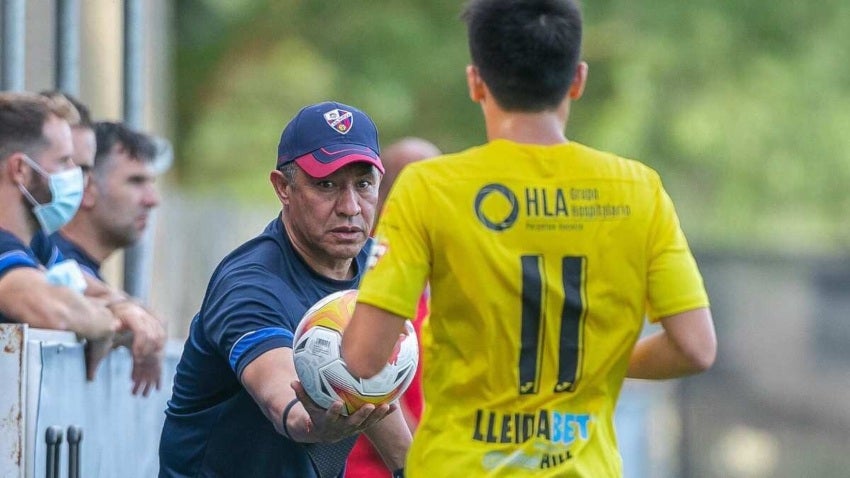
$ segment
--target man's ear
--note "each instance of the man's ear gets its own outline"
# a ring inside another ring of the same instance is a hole
[[[8,177],[11,183],[25,185],[29,183],[33,172],[31,167],[25,167],[26,163],[24,160],[24,153],[20,152],[15,152],[6,157],[2,164],[2,167],[4,176]]]
[[[85,187],[83,196],[80,208],[89,209],[93,208],[96,204],[99,197],[99,189],[95,183],[94,177],[89,176]]]
[[[469,94],[471,100],[477,103],[484,99],[486,86],[481,78],[477,68],[473,65],[468,65],[466,68],[466,76]]]
[[[570,100],[578,100],[583,94],[588,75],[588,64],[582,60],[577,66],[575,74],[568,93]]]
[[[289,205],[290,186],[289,183],[283,173],[276,169],[271,171],[269,178],[274,190],[282,205]]]

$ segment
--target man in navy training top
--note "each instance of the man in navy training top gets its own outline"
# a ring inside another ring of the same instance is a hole
[[[74,258],[85,271],[103,280],[100,269],[102,263],[116,251],[134,245],[144,233],[151,210],[159,204],[159,197],[154,185],[156,175],[154,164],[157,154],[157,149],[153,139],[144,134],[130,129],[121,123],[99,122],[93,125],[96,135],[96,154],[92,162],[91,176],[87,184],[80,209],[71,221],[52,237],[66,258]]]
[[[213,274],[199,312],[194,318],[176,374],[160,443],[160,477],[228,477],[267,476],[299,478],[339,476],[358,432],[366,432],[392,470],[402,468],[411,435],[396,405],[365,405],[348,417],[341,415],[343,402],[335,402],[327,411],[314,405],[297,380],[292,353],[293,334],[304,312],[320,299],[336,291],[357,287],[365,270],[383,165],[380,161],[377,131],[370,117],[355,108],[333,101],[304,107],[285,127],[278,147],[277,167],[269,175],[283,211],[258,235],[225,257]]]
[[[97,151],[97,140],[88,107],[73,96],[60,91],[52,90],[38,93],[50,100],[56,112],[71,125],[71,141],[74,146],[73,161],[83,172],[84,185],[82,203],[73,218],[57,232],[47,236],[39,231],[29,245],[35,251],[54,248],[66,259],[74,259],[85,274],[87,286],[86,295],[112,296],[110,310],[121,321],[123,332],[115,336],[112,347],[127,347],[133,355],[133,368],[130,375],[133,384],[131,393],[146,396],[155,388],[159,389],[162,378],[162,354],[166,337],[164,323],[137,300],[130,297],[121,290],[106,283],[100,273],[100,264],[108,254],[95,261],[92,256],[98,257],[103,250],[97,248],[97,239],[104,236],[112,237],[129,222],[136,223],[140,214],[136,214],[133,205],[138,203],[149,204],[152,193],[152,179],[137,170],[146,166],[128,166],[122,161],[112,161],[112,154],[98,154],[97,168],[95,168],[95,155]],[[145,136],[118,125],[107,130],[121,129],[128,144],[134,145],[134,151],[141,151],[139,163],[150,164],[155,154],[153,143]],[[108,145],[116,144],[117,138],[102,141],[101,151],[110,152]],[[73,241],[66,239],[63,235],[69,228],[73,229]],[[110,133],[101,136],[116,136]]]
[[[37,233],[50,234],[66,223],[75,213],[82,197],[83,175],[72,159],[73,146],[69,124],[46,97],[26,93],[0,93],[0,217],[0,323],[26,323],[33,327],[71,331],[87,340],[87,373],[91,379],[99,362],[109,352],[114,334],[122,325],[110,310],[110,297],[85,297],[86,283],[81,272],[72,262],[64,262],[52,247],[44,247],[35,251],[28,246]]]
[[[68,224],[50,236],[52,243],[57,246],[66,259],[74,259],[85,273],[103,282],[100,265],[117,250],[134,244],[144,231],[149,211],[158,204],[159,198],[154,186],[154,162],[158,152],[154,142],[148,135],[132,130],[120,123],[108,122],[92,123],[87,108],[73,97],[59,92],[41,92],[47,97],[68,99],[80,114],[80,122],[71,125],[75,163],[81,167],[86,175],[86,184],[80,208]],[[116,337],[115,346],[126,346],[133,355],[132,393],[146,396],[155,388],[160,389],[162,372],[162,356],[166,335],[162,320],[134,300],[115,306],[128,326],[128,331]],[[33,243],[34,248],[39,241],[40,234]]]

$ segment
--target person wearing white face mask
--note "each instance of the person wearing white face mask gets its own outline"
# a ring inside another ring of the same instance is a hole
[[[49,234],[57,230],[72,218],[80,204],[84,184],[82,172],[71,158],[73,148],[69,124],[53,111],[48,99],[28,93],[0,93],[0,323],[26,323],[33,327],[71,331],[87,341],[87,375],[92,379],[97,365],[110,349],[114,335],[122,326],[110,310],[112,297],[87,297],[80,292],[86,287],[78,268],[74,270],[73,263],[63,263],[56,267],[60,259],[52,249],[32,250],[29,245],[37,232]]]

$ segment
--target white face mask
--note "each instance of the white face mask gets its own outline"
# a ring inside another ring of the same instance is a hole
[[[49,235],[57,231],[71,220],[76,213],[82,201],[84,186],[84,179],[81,168],[77,167],[60,172],[51,174],[47,173],[37,163],[27,156],[24,156],[25,161],[39,174],[47,178],[52,197],[50,202],[43,204],[39,204],[26,188],[19,184],[21,191],[33,207],[33,211],[45,234]]]

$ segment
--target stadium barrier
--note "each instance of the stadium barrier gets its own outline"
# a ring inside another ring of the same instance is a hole
[[[168,342],[164,363],[162,387],[145,397],[131,395],[132,356],[124,347],[116,349],[100,364],[95,381],[85,380],[84,349],[72,333],[29,328],[19,324],[0,324],[0,379],[3,383],[0,393],[0,476],[17,478],[44,477],[110,477],[147,478],[158,475],[158,446],[165,406],[171,392],[172,379],[182,343]]]

